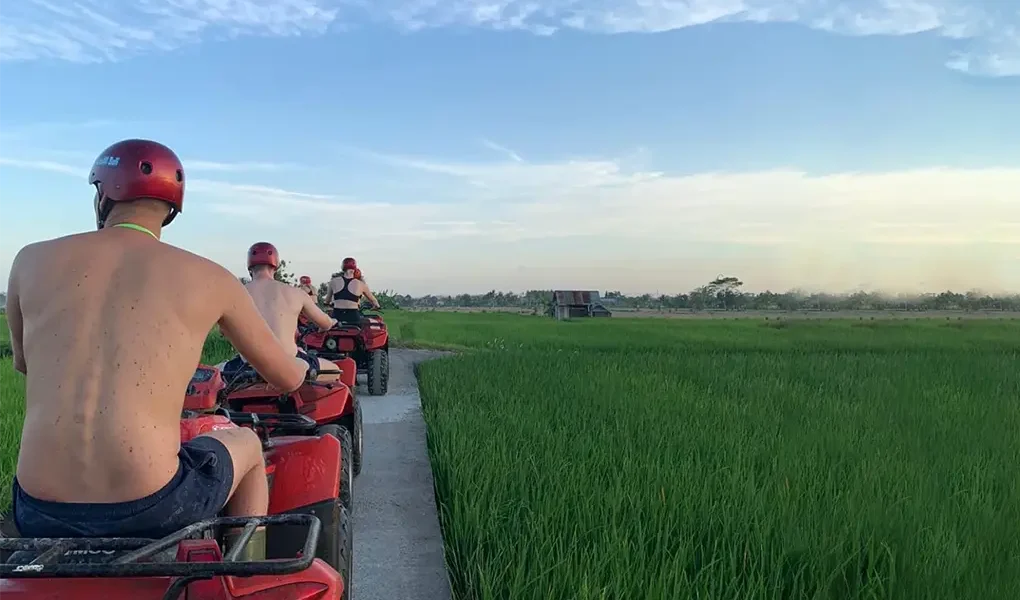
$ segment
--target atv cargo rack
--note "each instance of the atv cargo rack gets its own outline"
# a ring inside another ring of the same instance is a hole
[[[196,523],[158,540],[131,538],[0,538],[0,551],[7,553],[32,553],[31,560],[19,565],[15,554],[7,563],[0,564],[0,578],[75,578],[176,577],[164,595],[164,600],[176,600],[191,582],[225,576],[288,575],[308,569],[314,561],[322,522],[312,514],[284,514],[260,517],[226,517],[210,519]],[[307,525],[308,531],[300,555],[293,558],[256,561],[238,561],[258,526]],[[183,541],[196,538],[206,533],[215,533],[218,528],[243,526],[243,530],[233,545],[218,562],[186,562],[158,560],[157,556],[167,552]],[[88,562],[62,562],[69,555],[74,556],[85,554],[89,556]]]

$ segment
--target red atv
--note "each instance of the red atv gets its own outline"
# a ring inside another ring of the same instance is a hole
[[[370,395],[378,396],[387,394],[389,375],[389,359],[388,330],[379,313],[362,313],[363,320],[359,323],[339,323],[333,328],[325,332],[319,331],[313,326],[299,327],[298,336],[298,343],[309,353],[328,360],[337,360],[350,357],[356,362],[359,373],[366,373],[368,388]]]
[[[259,518],[220,518],[197,523],[159,540],[120,538],[49,539],[45,538],[0,538],[0,550],[15,552],[10,560],[0,565],[0,595],[6,600],[241,600],[341,600],[351,597],[341,575],[314,554],[320,541],[321,521],[311,514],[288,514]],[[294,556],[239,563],[238,558],[258,525],[265,525],[268,533],[280,526],[302,531],[301,551]],[[246,532],[225,555],[216,532],[224,528],[244,526]]]
[[[194,389],[202,403],[225,407],[235,412],[253,412],[259,414],[278,414],[305,415],[317,424],[317,435],[330,434],[337,438],[342,445],[342,484],[341,497],[348,511],[353,513],[353,488],[354,476],[360,473],[362,464],[363,432],[363,420],[361,406],[353,392],[356,367],[353,360],[338,361],[339,370],[324,370],[309,374],[308,381],[294,392],[283,394],[273,388],[247,363],[236,358],[226,364],[222,373],[214,367],[200,365],[192,382],[193,387],[198,378],[211,382],[208,386]],[[321,383],[314,381],[317,374],[339,374],[342,381],[335,383]],[[284,426],[266,429],[271,436],[294,434]],[[187,400],[184,407],[188,407],[191,400]]]
[[[34,600],[72,598],[79,600],[231,600],[248,598],[262,600],[347,600],[351,599],[352,533],[348,513],[340,499],[341,443],[331,435],[290,435],[269,438],[269,430],[310,433],[318,425],[305,415],[234,413],[216,407],[216,389],[221,386],[216,369],[200,368],[188,389],[187,408],[181,416],[182,442],[211,430],[250,425],[263,438],[270,489],[269,517],[210,519],[184,528],[160,540],[121,538],[46,539],[42,538],[0,538],[0,552],[6,559],[0,567],[0,594],[6,600]],[[257,526],[266,525],[266,561],[238,561]],[[241,526],[245,530],[230,549],[224,549],[224,529]]]

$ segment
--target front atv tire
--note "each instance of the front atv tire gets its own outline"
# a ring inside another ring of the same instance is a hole
[[[369,354],[367,375],[369,393],[374,396],[386,395],[388,389],[389,369],[389,357],[387,349],[379,349],[373,351]]]
[[[354,477],[352,465],[354,452],[351,432],[342,426],[334,424],[329,424],[318,427],[317,435],[331,435],[340,441],[341,449],[341,463],[339,500],[349,514],[353,514]]]
[[[354,413],[343,418],[342,426],[350,431],[352,435],[353,446],[352,465],[353,475],[356,477],[360,475],[362,469],[363,457],[363,418],[362,407],[359,401],[355,397],[354,404]]]
[[[353,529],[349,514],[340,501],[333,502],[328,521],[324,519],[315,558],[323,560],[342,576],[344,590],[340,600],[349,600],[353,599],[352,588],[353,556]]]
[[[341,576],[343,581],[344,589],[340,600],[353,600],[353,584],[352,580],[353,570],[353,529],[347,512],[341,505],[338,522],[335,527],[335,542],[336,547],[335,554],[338,559],[334,567]]]

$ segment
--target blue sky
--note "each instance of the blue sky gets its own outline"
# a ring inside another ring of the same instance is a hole
[[[164,240],[212,258],[240,275],[245,248],[254,241],[273,240],[299,272],[321,280],[348,254],[359,258],[373,287],[417,293],[560,287],[683,292],[720,273],[737,274],[752,288],[1020,289],[1020,8],[1000,0],[859,0],[530,1],[144,0],[134,2],[27,0],[0,9],[0,278],[20,247],[33,241],[89,229],[93,221],[87,171],[97,152],[121,137],[147,137],[167,143],[184,158],[188,181],[184,214],[166,231]]]

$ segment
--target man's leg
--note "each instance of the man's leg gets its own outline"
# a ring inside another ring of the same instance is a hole
[[[225,446],[231,457],[234,475],[225,509],[227,516],[262,516],[267,514],[269,501],[268,482],[265,471],[265,463],[261,441],[256,433],[248,428],[239,427],[213,431],[202,435],[218,440]]]
[[[327,373],[323,374],[322,371],[338,371],[341,369],[338,365],[331,361],[320,358],[318,358],[319,370],[319,374],[317,380],[320,383],[332,383],[340,380],[340,375],[338,374]]]
[[[263,516],[268,514],[269,492],[261,440],[252,429],[238,427],[229,429],[213,431],[198,437],[211,437],[222,443],[227,449],[232,461],[234,475],[224,513],[228,516],[240,517],[249,516]],[[258,527],[241,553],[241,560],[248,561],[266,560],[266,536],[265,527]],[[241,528],[230,528],[225,534],[226,550],[233,547],[241,533]]]

